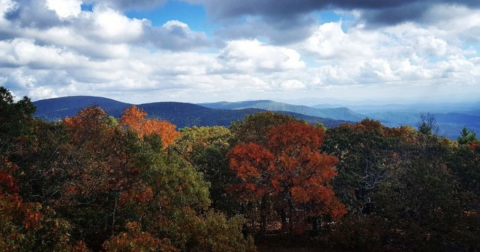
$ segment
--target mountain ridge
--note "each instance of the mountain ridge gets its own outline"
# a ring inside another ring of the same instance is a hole
[[[263,109],[247,108],[233,110],[225,109],[214,109],[191,103],[175,102],[154,102],[135,105],[144,110],[150,118],[158,118],[162,120],[166,120],[174,124],[179,128],[197,126],[229,126],[231,122],[243,119],[250,114],[267,111]],[[89,106],[98,106],[105,110],[108,114],[117,118],[120,117],[125,109],[136,104],[123,103],[112,99],[92,96],[72,96],[66,97],[47,99],[33,102],[37,108],[36,117],[47,120],[58,120],[75,115],[80,110]],[[347,120],[338,120],[304,115],[299,113],[277,111],[280,113],[288,114],[304,120],[310,123],[321,123],[328,127],[335,127]]]
[[[346,107],[327,108],[319,109],[307,106],[301,105],[293,105],[285,103],[277,102],[269,100],[250,100],[252,101],[230,102],[202,103],[199,105],[211,108],[220,109],[235,109],[254,108],[261,109],[278,112],[282,111],[285,112],[290,112],[302,114],[309,116],[319,117],[324,118],[329,118],[337,120],[355,121],[359,121],[367,117],[355,112]]]
[[[356,122],[366,118],[377,120],[390,127],[397,127],[403,125],[409,125],[417,129],[421,114],[431,113],[435,118],[440,129],[440,134],[455,140],[460,134],[462,128],[466,127],[480,135],[480,110],[475,107],[475,103],[465,104],[469,106],[446,105],[445,107],[421,106],[414,107],[413,105],[403,106],[399,105],[371,106],[353,107],[361,110],[361,114],[349,108],[341,107],[318,109],[302,105],[293,105],[267,100],[252,100],[254,101],[205,103],[159,102],[136,104],[148,113],[150,117],[155,117],[172,122],[180,128],[195,126],[229,126],[231,122],[243,119],[249,114],[268,110],[291,115],[311,123],[322,123],[327,127],[334,127],[344,122]],[[134,105],[107,98],[94,96],[69,96],[42,100],[33,102],[37,108],[35,116],[48,120],[61,120],[67,116],[71,117],[83,108],[97,104],[109,114],[117,118],[121,116],[125,109]]]

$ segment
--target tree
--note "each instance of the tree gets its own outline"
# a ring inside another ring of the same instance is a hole
[[[253,143],[238,143],[230,153],[230,167],[239,180],[238,184],[232,185],[230,190],[236,193],[240,201],[251,202],[259,202],[262,228],[261,232],[264,232],[269,213],[266,206],[271,203],[281,215],[284,228],[288,216],[289,224],[289,232],[293,233],[295,214],[300,211],[305,212],[308,216],[317,217],[324,214],[328,214],[336,220],[347,212],[344,207],[336,198],[329,183],[336,174],[333,167],[337,161],[335,157],[320,152],[325,133],[322,128],[309,125],[302,122],[290,122],[271,128],[267,133],[268,142],[264,145]]]
[[[251,115],[248,115],[245,119],[237,122],[233,122],[230,128],[233,136],[233,140],[235,141],[247,143],[250,142],[261,144],[266,144],[268,140],[267,132],[269,131],[271,127],[277,126],[281,124],[289,122],[298,121],[295,117],[278,113],[268,112],[262,112]]]
[[[473,131],[469,130],[465,127],[464,127],[461,132],[461,134],[458,138],[457,140],[458,144],[463,145],[478,144],[479,142],[479,141],[476,136],[476,133]]]
[[[146,119],[147,114],[144,110],[138,109],[135,105],[130,108],[127,108],[122,116],[119,121],[121,125],[127,127],[131,130],[136,132],[140,138],[147,135],[158,134],[161,138],[163,149],[174,143],[175,139],[181,135],[175,130],[176,126],[167,121],[162,121],[156,118],[152,119]]]
[[[418,129],[421,134],[428,136],[433,135],[437,135],[439,129],[436,123],[436,121],[434,115],[433,115],[429,113],[425,114],[421,114],[420,116],[421,120],[418,125]]]
[[[111,237],[104,243],[102,247],[107,251],[122,252],[153,252],[157,251],[168,252],[176,252],[180,250],[171,245],[168,239],[160,239],[153,236],[148,232],[141,231],[141,224],[136,222],[130,222],[126,224],[126,231],[119,234]]]
[[[234,181],[235,177],[229,169],[228,164],[227,153],[230,148],[230,142],[232,138],[232,134],[228,128],[221,126],[214,126],[212,127],[201,127],[183,128],[181,131],[181,137],[177,139],[173,149],[183,156],[188,161],[192,164],[196,171],[202,173],[206,181],[210,183],[210,199],[213,201],[211,207],[230,216],[238,214],[238,205],[225,190],[226,186]]]
[[[329,129],[326,136],[325,142],[322,147],[325,152],[338,157],[339,161],[336,166],[338,174],[332,181],[333,188],[338,196],[347,207],[352,214],[361,214],[370,213],[375,203],[371,201],[372,195],[378,188],[381,183],[386,180],[390,169],[394,168],[397,164],[400,143],[399,139],[405,139],[412,142],[408,136],[414,131],[407,128],[389,129],[376,120],[365,119],[360,122],[353,124],[343,124],[338,127]]]
[[[116,124],[104,110],[94,106],[82,110],[76,115],[61,122],[50,123],[27,117],[25,130],[19,131],[12,129],[5,137],[10,142],[0,155],[0,251],[97,251],[101,250],[120,251],[156,251],[160,250],[179,251],[204,251],[210,248],[229,248],[224,251],[241,252],[247,251],[249,242],[241,234],[241,222],[238,218],[231,222],[219,214],[206,215],[210,202],[208,195],[208,184],[183,156],[162,147],[160,135],[145,133],[141,139],[136,132]],[[23,118],[15,113],[24,113],[18,109],[11,118]],[[228,243],[230,247],[222,247],[222,243]],[[19,120],[12,120],[12,125]]]
[[[18,141],[20,137],[30,134],[30,125],[33,120],[33,113],[37,110],[28,97],[26,97],[15,103],[11,93],[5,87],[0,87],[0,154],[11,152],[19,143]]]

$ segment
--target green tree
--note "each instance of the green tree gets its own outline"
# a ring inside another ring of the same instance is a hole
[[[239,213],[238,206],[232,198],[225,190],[226,186],[232,183],[235,179],[234,175],[229,169],[228,164],[227,153],[230,148],[230,143],[232,135],[229,129],[221,126],[215,126],[211,127],[199,127],[185,128],[181,130],[181,137],[177,140],[174,149],[189,161],[197,171],[203,174],[206,181],[210,183],[210,198],[212,201],[212,207],[231,216]]]
[[[465,127],[464,127],[461,132],[461,134],[458,138],[457,140],[458,144],[463,145],[468,145],[472,144],[479,143],[479,141],[476,136],[476,133],[473,131],[469,130]]]
[[[421,114],[420,117],[421,120],[418,125],[418,131],[422,134],[428,136],[433,135],[437,135],[439,129],[436,123],[436,121],[434,115],[433,115],[429,113],[425,114]]]
[[[231,123],[233,124],[230,127],[233,137],[234,145],[237,141],[247,143],[251,142],[261,144],[265,144],[269,141],[267,134],[271,127],[277,126],[288,122],[299,121],[295,117],[278,113],[268,112],[262,112],[251,115],[249,115],[243,120]]]
[[[397,165],[399,154],[400,142],[399,140],[403,135],[402,131],[409,132],[408,129],[391,130],[384,126],[378,121],[367,119],[355,124],[344,124],[339,127],[328,129],[324,144],[322,148],[325,152],[338,157],[339,161],[335,167],[339,175],[332,180],[332,185],[337,195],[347,206],[351,214],[372,213],[375,202],[372,202],[372,195],[387,178],[390,170]],[[399,135],[394,137],[388,135]]]
[[[5,87],[0,87],[0,154],[9,153],[13,152],[15,149],[22,142],[22,137],[30,134],[30,125],[33,120],[33,113],[37,110],[29,98],[25,97],[17,102],[14,102],[14,98],[10,92]]]

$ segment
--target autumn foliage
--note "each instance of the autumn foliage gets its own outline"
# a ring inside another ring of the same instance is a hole
[[[268,143],[264,145],[250,142],[237,144],[230,153],[230,168],[237,175],[238,183],[230,187],[231,192],[237,194],[238,200],[246,202],[260,202],[261,208],[269,201],[274,205],[277,211],[289,216],[291,232],[293,229],[295,214],[302,212],[308,216],[315,217],[327,214],[336,220],[346,214],[346,209],[336,198],[329,181],[337,175],[334,168],[338,158],[319,152],[326,132],[320,127],[316,127],[300,122],[289,122],[271,128],[267,133]],[[265,208],[262,214],[267,214]],[[285,217],[281,222],[286,222]]]
[[[135,106],[126,109],[125,112],[119,121],[121,125],[128,127],[131,130],[137,133],[141,137],[156,134],[160,135],[162,142],[162,146],[165,148],[174,143],[175,139],[180,136],[180,133],[175,130],[176,126],[167,121],[163,121],[156,118],[150,119],[146,119],[147,113],[141,109],[140,109]]]
[[[433,134],[425,134],[409,126],[390,128],[371,118],[326,129],[321,126],[313,126],[287,115],[268,112],[250,115],[228,127],[199,127],[185,128],[177,132],[173,124],[157,119],[149,119],[143,110],[133,107],[126,110],[119,123],[102,109],[95,106],[85,108],[72,117],[51,123],[32,116],[35,108],[27,97],[15,102],[12,95],[4,88],[0,88],[0,251],[91,251],[256,252],[255,244],[270,251],[285,250],[281,244],[291,247],[298,245],[302,250],[399,252],[404,251],[480,251],[480,150],[474,131],[464,129],[456,142]]]

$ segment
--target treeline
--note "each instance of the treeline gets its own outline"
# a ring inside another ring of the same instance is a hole
[[[434,121],[424,117],[418,131],[410,127],[388,128],[373,119],[326,129],[321,125],[311,125],[290,116],[267,112],[251,115],[226,127],[195,127],[178,130],[170,122],[147,118],[146,112],[134,107],[127,109],[120,118],[111,117],[98,107],[89,107],[59,122],[48,122],[34,118],[35,108],[27,97],[15,102],[10,92],[0,87],[0,251],[256,251],[255,242],[272,239],[306,242],[319,249],[365,251],[480,251],[480,197],[480,145],[474,133],[465,129],[457,142],[435,135]]]

